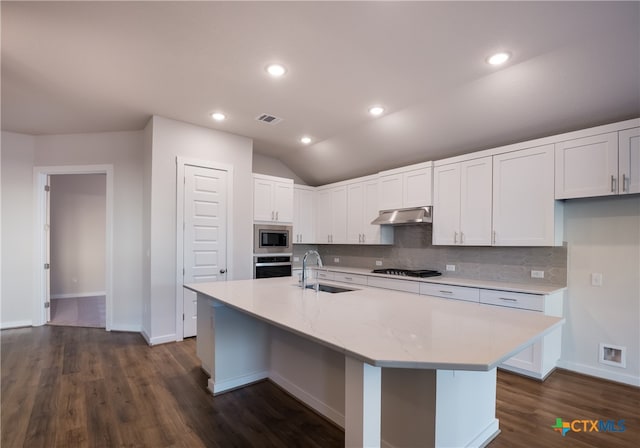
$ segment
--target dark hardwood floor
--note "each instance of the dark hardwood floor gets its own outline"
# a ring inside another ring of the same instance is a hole
[[[342,430],[308,409],[268,381],[214,397],[206,392],[207,377],[200,369],[195,353],[195,339],[149,348],[139,334],[108,332],[100,329],[45,326],[1,331],[1,390],[0,447],[30,447],[341,447],[345,444]],[[498,415],[503,433],[488,446],[492,448],[515,447],[640,447],[640,389],[578,375],[565,371],[556,371],[544,384],[500,371],[498,382]],[[569,433],[564,437],[550,428],[558,417],[565,419],[625,419],[626,431],[615,433]]]

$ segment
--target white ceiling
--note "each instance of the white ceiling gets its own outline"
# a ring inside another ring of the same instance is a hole
[[[2,129],[31,134],[77,133],[142,129],[151,115],[155,114],[253,138],[255,151],[279,158],[309,184],[318,185],[412,163],[431,160],[599,124],[640,116],[640,2],[88,2],[2,2]],[[509,50],[514,58],[499,69],[485,64],[485,57],[498,50]],[[263,68],[275,60],[289,68],[285,78],[269,79]],[[285,119],[273,126],[253,120],[265,112]],[[369,117],[366,109],[377,102],[388,110],[381,118]],[[209,113],[222,109],[229,118],[223,123],[212,122]],[[316,142],[306,147],[297,142],[306,133]]]

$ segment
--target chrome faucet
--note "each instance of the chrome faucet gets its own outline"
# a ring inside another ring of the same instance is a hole
[[[309,255],[316,255],[317,262],[317,266],[322,269],[323,265],[319,252],[315,250],[309,250],[304,254],[302,262],[302,285],[303,291],[307,286],[306,270],[307,258]],[[318,289],[318,283],[316,280],[316,292]]]

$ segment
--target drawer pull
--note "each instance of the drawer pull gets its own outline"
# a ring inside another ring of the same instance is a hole
[[[499,297],[500,300],[512,302],[517,302],[518,300],[519,299],[511,298]]]
[[[353,280],[352,277],[345,277],[344,276],[345,280],[351,280],[349,281]]]
[[[439,292],[441,293],[448,294],[453,294],[453,291],[440,290]]]

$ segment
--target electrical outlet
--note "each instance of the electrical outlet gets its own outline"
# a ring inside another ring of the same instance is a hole
[[[591,285],[595,287],[601,287],[603,284],[603,278],[602,273],[592,273],[591,276]]]
[[[544,278],[544,271],[532,270],[531,273],[531,278],[537,278],[541,279]]]
[[[376,263],[375,261],[376,266],[382,266],[383,264],[382,260],[376,260]]]
[[[301,259],[297,256],[294,256],[293,259],[294,262],[299,262],[300,260]]]
[[[456,270],[456,266],[454,265],[447,264],[446,267],[446,271],[454,271]]]
[[[333,262],[335,263],[339,263],[340,261],[339,257],[334,257]]]

